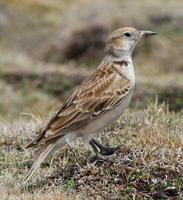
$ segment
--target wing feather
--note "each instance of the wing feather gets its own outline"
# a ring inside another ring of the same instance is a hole
[[[76,130],[89,123],[94,119],[98,117],[107,111],[114,108],[127,94],[129,90],[131,81],[117,71],[113,63],[107,63],[103,62],[92,75],[87,78],[81,85],[78,89],[76,89],[72,95],[60,109],[51,119],[44,130],[45,134],[42,134],[42,138],[39,137],[39,142],[47,142],[51,140],[64,135],[69,132]]]

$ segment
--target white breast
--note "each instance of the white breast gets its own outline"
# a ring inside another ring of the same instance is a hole
[[[133,89],[135,85],[135,76],[133,64],[131,60],[130,60],[127,66],[125,66],[121,69],[121,73],[129,79],[131,83],[131,88]]]

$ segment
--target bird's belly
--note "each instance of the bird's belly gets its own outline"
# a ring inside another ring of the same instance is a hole
[[[128,106],[132,96],[132,91],[126,98],[122,100],[122,101],[119,105],[112,109],[113,110],[108,111],[102,115],[98,118],[96,119],[83,129],[82,128],[81,133],[84,137],[84,135],[88,135],[92,134],[92,135],[96,133],[101,132],[104,128],[108,126],[115,121],[122,115],[124,111],[127,107]]]

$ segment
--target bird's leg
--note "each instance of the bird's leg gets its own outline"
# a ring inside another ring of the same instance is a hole
[[[116,147],[108,147],[104,146],[98,142],[94,139],[91,139],[90,142],[89,142],[96,154],[97,155],[107,156],[111,156],[113,154],[119,149],[121,145],[120,145]]]

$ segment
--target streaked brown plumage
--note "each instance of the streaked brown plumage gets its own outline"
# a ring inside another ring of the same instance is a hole
[[[115,31],[111,34],[107,43],[104,59],[94,73],[84,80],[80,86],[73,93],[70,97],[53,116],[47,124],[44,130],[31,142],[25,148],[41,145],[43,146],[39,155],[35,160],[31,168],[22,182],[26,182],[28,179],[38,167],[45,158],[53,151],[65,143],[68,135],[72,139],[78,136],[84,137],[100,131],[107,125],[108,125],[114,121],[122,114],[124,109],[128,106],[132,95],[135,82],[135,78],[131,58],[132,51],[137,41],[141,36],[142,32],[130,27],[131,28],[122,28]],[[133,37],[130,41],[124,34],[127,33],[133,35]],[[152,35],[155,33],[146,31],[146,34]]]
[[[40,143],[46,143],[53,139],[57,138],[77,129],[89,123],[94,119],[108,110],[117,105],[121,99],[125,96],[129,89],[130,85],[130,80],[123,76],[118,70],[118,65],[110,63],[102,63],[96,71],[88,78],[81,84],[80,88],[76,89],[68,100],[52,118],[48,123],[46,127],[42,133],[30,143],[25,148],[31,147]]]

